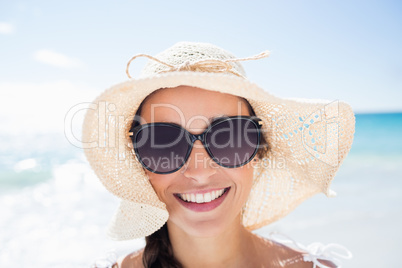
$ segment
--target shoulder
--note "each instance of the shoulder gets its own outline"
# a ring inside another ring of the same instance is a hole
[[[142,258],[144,249],[143,249],[136,251],[129,254],[125,256],[121,256],[113,267],[114,268],[143,268]]]
[[[309,255],[309,253],[301,250],[295,249],[275,241],[262,237],[256,235],[257,239],[257,243],[258,255],[263,257],[263,263],[275,267],[313,268],[314,266],[313,262],[304,260],[305,256]],[[322,264],[326,265],[331,268],[336,268],[337,266],[333,263],[329,261],[318,259]]]

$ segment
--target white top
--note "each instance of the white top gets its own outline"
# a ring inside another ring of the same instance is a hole
[[[325,260],[333,262],[338,268],[341,268],[342,263],[340,259],[352,259],[352,253],[345,247],[339,244],[331,243],[327,245],[317,242],[312,243],[307,246],[302,245],[304,244],[299,243],[285,235],[278,232],[270,232],[269,239],[276,242],[287,245],[292,248],[300,250],[306,252],[303,257],[303,260],[313,262],[314,265],[313,268],[319,267],[322,268],[332,268],[319,261],[321,260]]]

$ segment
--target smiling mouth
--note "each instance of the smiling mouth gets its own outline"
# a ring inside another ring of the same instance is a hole
[[[231,188],[229,187],[223,189],[209,192],[205,193],[201,193],[195,194],[194,193],[188,194],[173,194],[182,200],[183,201],[189,203],[208,203],[214,200],[219,198]]]

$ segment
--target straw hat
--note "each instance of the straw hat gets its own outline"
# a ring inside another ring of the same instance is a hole
[[[141,165],[136,159],[128,133],[135,114],[140,104],[149,94],[158,89],[184,85],[236,95],[247,99],[258,117],[263,120],[263,134],[269,146],[259,168],[255,169],[252,190],[242,212],[242,222],[245,227],[252,230],[262,227],[285,216],[306,199],[321,192],[331,197],[336,194],[330,190],[330,185],[336,173],[349,151],[353,141],[355,118],[351,107],[343,101],[285,99],[274,96],[248,80],[239,61],[257,59],[268,56],[266,52],[250,58],[236,59],[233,55],[218,47],[205,43],[180,42],[154,57],[142,54],[134,57],[144,56],[150,58],[139,78],[116,85],[105,91],[93,102],[85,117],[83,128],[83,143],[86,156],[91,166],[105,187],[121,199],[121,204],[109,227],[109,236],[119,240],[132,239],[150,235],[161,227],[169,217],[165,204],[158,199]]]

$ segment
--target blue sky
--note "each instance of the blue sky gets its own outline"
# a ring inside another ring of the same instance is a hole
[[[13,122],[28,115],[39,119],[30,125],[49,131],[62,128],[64,117],[70,107],[77,103],[91,101],[103,90],[126,79],[124,67],[131,56],[138,53],[155,54],[179,41],[197,41],[214,43],[240,57],[250,56],[265,50],[271,50],[271,56],[266,59],[243,63],[249,78],[273,94],[283,97],[313,98],[335,100],[339,99],[349,102],[356,112],[371,112],[402,111],[402,5],[400,1],[196,1],[12,1],[0,0],[0,117],[4,127],[19,129]],[[138,60],[131,71],[137,74],[146,60]],[[42,119],[56,120],[52,127]]]

